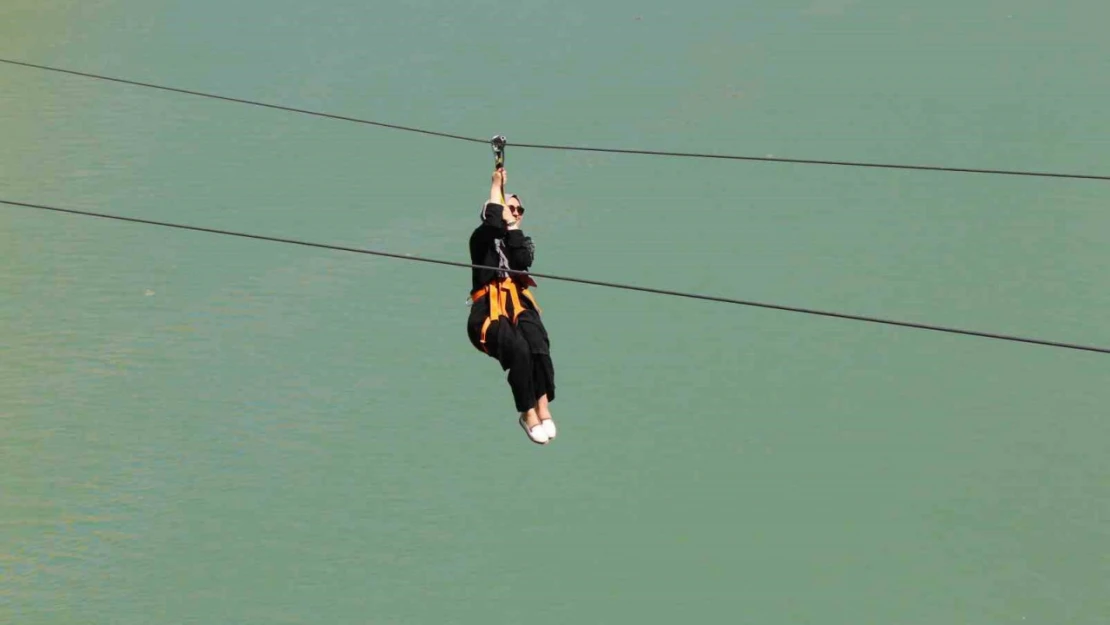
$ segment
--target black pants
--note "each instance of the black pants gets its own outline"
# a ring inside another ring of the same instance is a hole
[[[515,324],[505,318],[491,322],[486,334],[486,353],[498,361],[507,376],[517,411],[522,413],[532,409],[539,398],[546,395],[551,402],[555,397],[554,368],[550,355],[550,340],[539,313],[526,303],[527,308],[519,315]],[[480,299],[472,304],[467,325],[468,335],[472,345],[481,352],[480,334],[482,325],[489,313],[488,296]]]

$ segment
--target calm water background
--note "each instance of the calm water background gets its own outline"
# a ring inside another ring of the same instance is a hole
[[[537,290],[554,343],[561,438],[539,449],[517,428],[502,371],[465,341],[467,270],[0,206],[0,623],[540,623],[1089,624],[1110,622],[1110,388],[1107,356],[546,281]],[[6,0],[0,6],[0,57],[480,137],[502,132],[514,141],[1104,174],[1109,173],[1110,5],[1092,0],[939,2],[816,0],[752,3],[471,2]],[[529,205],[525,226],[538,245],[537,271],[1107,346],[1109,186],[1099,182],[537,151],[509,147],[510,185]],[[462,261],[491,167],[488,147],[0,65],[0,198]]]

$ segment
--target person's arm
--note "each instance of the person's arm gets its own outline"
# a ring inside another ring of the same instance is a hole
[[[504,192],[504,185],[507,181],[507,173],[504,168],[497,168],[493,173],[491,177],[491,184],[488,202],[494,204],[505,205]]]
[[[529,269],[534,261],[534,245],[531,238],[526,236],[519,230],[510,230],[506,239],[507,254],[510,268],[514,270],[525,271]]]
[[[519,217],[508,229],[505,240],[510,269],[525,271],[529,269],[534,261],[534,244],[531,238],[525,235],[519,228],[523,217]]]
[[[497,236],[503,236],[508,227],[504,214],[505,211],[503,206],[497,203],[488,202],[484,206],[481,217],[482,226],[486,229],[496,231]]]
[[[505,202],[503,193],[504,185],[507,180],[507,171],[503,168],[499,168],[492,173],[490,192],[488,201],[483,209],[482,222],[487,225],[503,232],[512,221],[512,215]]]

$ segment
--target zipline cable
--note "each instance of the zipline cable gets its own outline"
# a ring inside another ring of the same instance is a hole
[[[30,68],[62,73],[95,79],[166,91],[256,106],[356,123],[364,124],[470,142],[488,143],[488,141],[452,134],[433,131],[412,127],[403,126],[316,111],[202,92],[154,84],[40,65],[8,59],[0,58],[0,62]]]
[[[576,146],[529,143],[512,144],[514,148],[524,148],[563,151],[584,151],[604,153],[659,156],[668,157],[773,162],[781,163],[894,169],[1038,177],[1110,181],[1110,175],[1079,174],[939,166],[894,164],[829,160],[747,156],[722,154]],[[475,143],[488,144],[488,140],[460,135],[345,116],[215,94],[48,66],[10,59],[0,58],[0,63],[60,73],[219,100],[380,127]]]
[[[503,270],[513,274],[527,274],[533,277],[662,295],[807,314],[918,329],[1060,348],[1110,354],[1109,348],[1030,338],[879,318],[758,302],[595,280],[512,270]],[[388,252],[217,229],[56,207],[40,204],[0,199],[0,204],[98,218],[251,239],[295,245],[458,267],[500,270],[496,267],[463,263]]]

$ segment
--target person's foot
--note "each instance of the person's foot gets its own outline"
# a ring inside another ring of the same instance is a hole
[[[549,440],[550,439],[555,439],[557,432],[556,428],[553,418],[542,419],[541,424]]]
[[[549,439],[547,432],[542,423],[536,423],[530,426],[527,422],[528,414],[522,414],[518,420],[519,424],[533,442],[542,445],[547,443]]]
[[[536,409],[536,413],[549,439],[555,438],[556,434],[556,427],[552,416],[548,407],[548,402],[544,396],[537,404]]]

